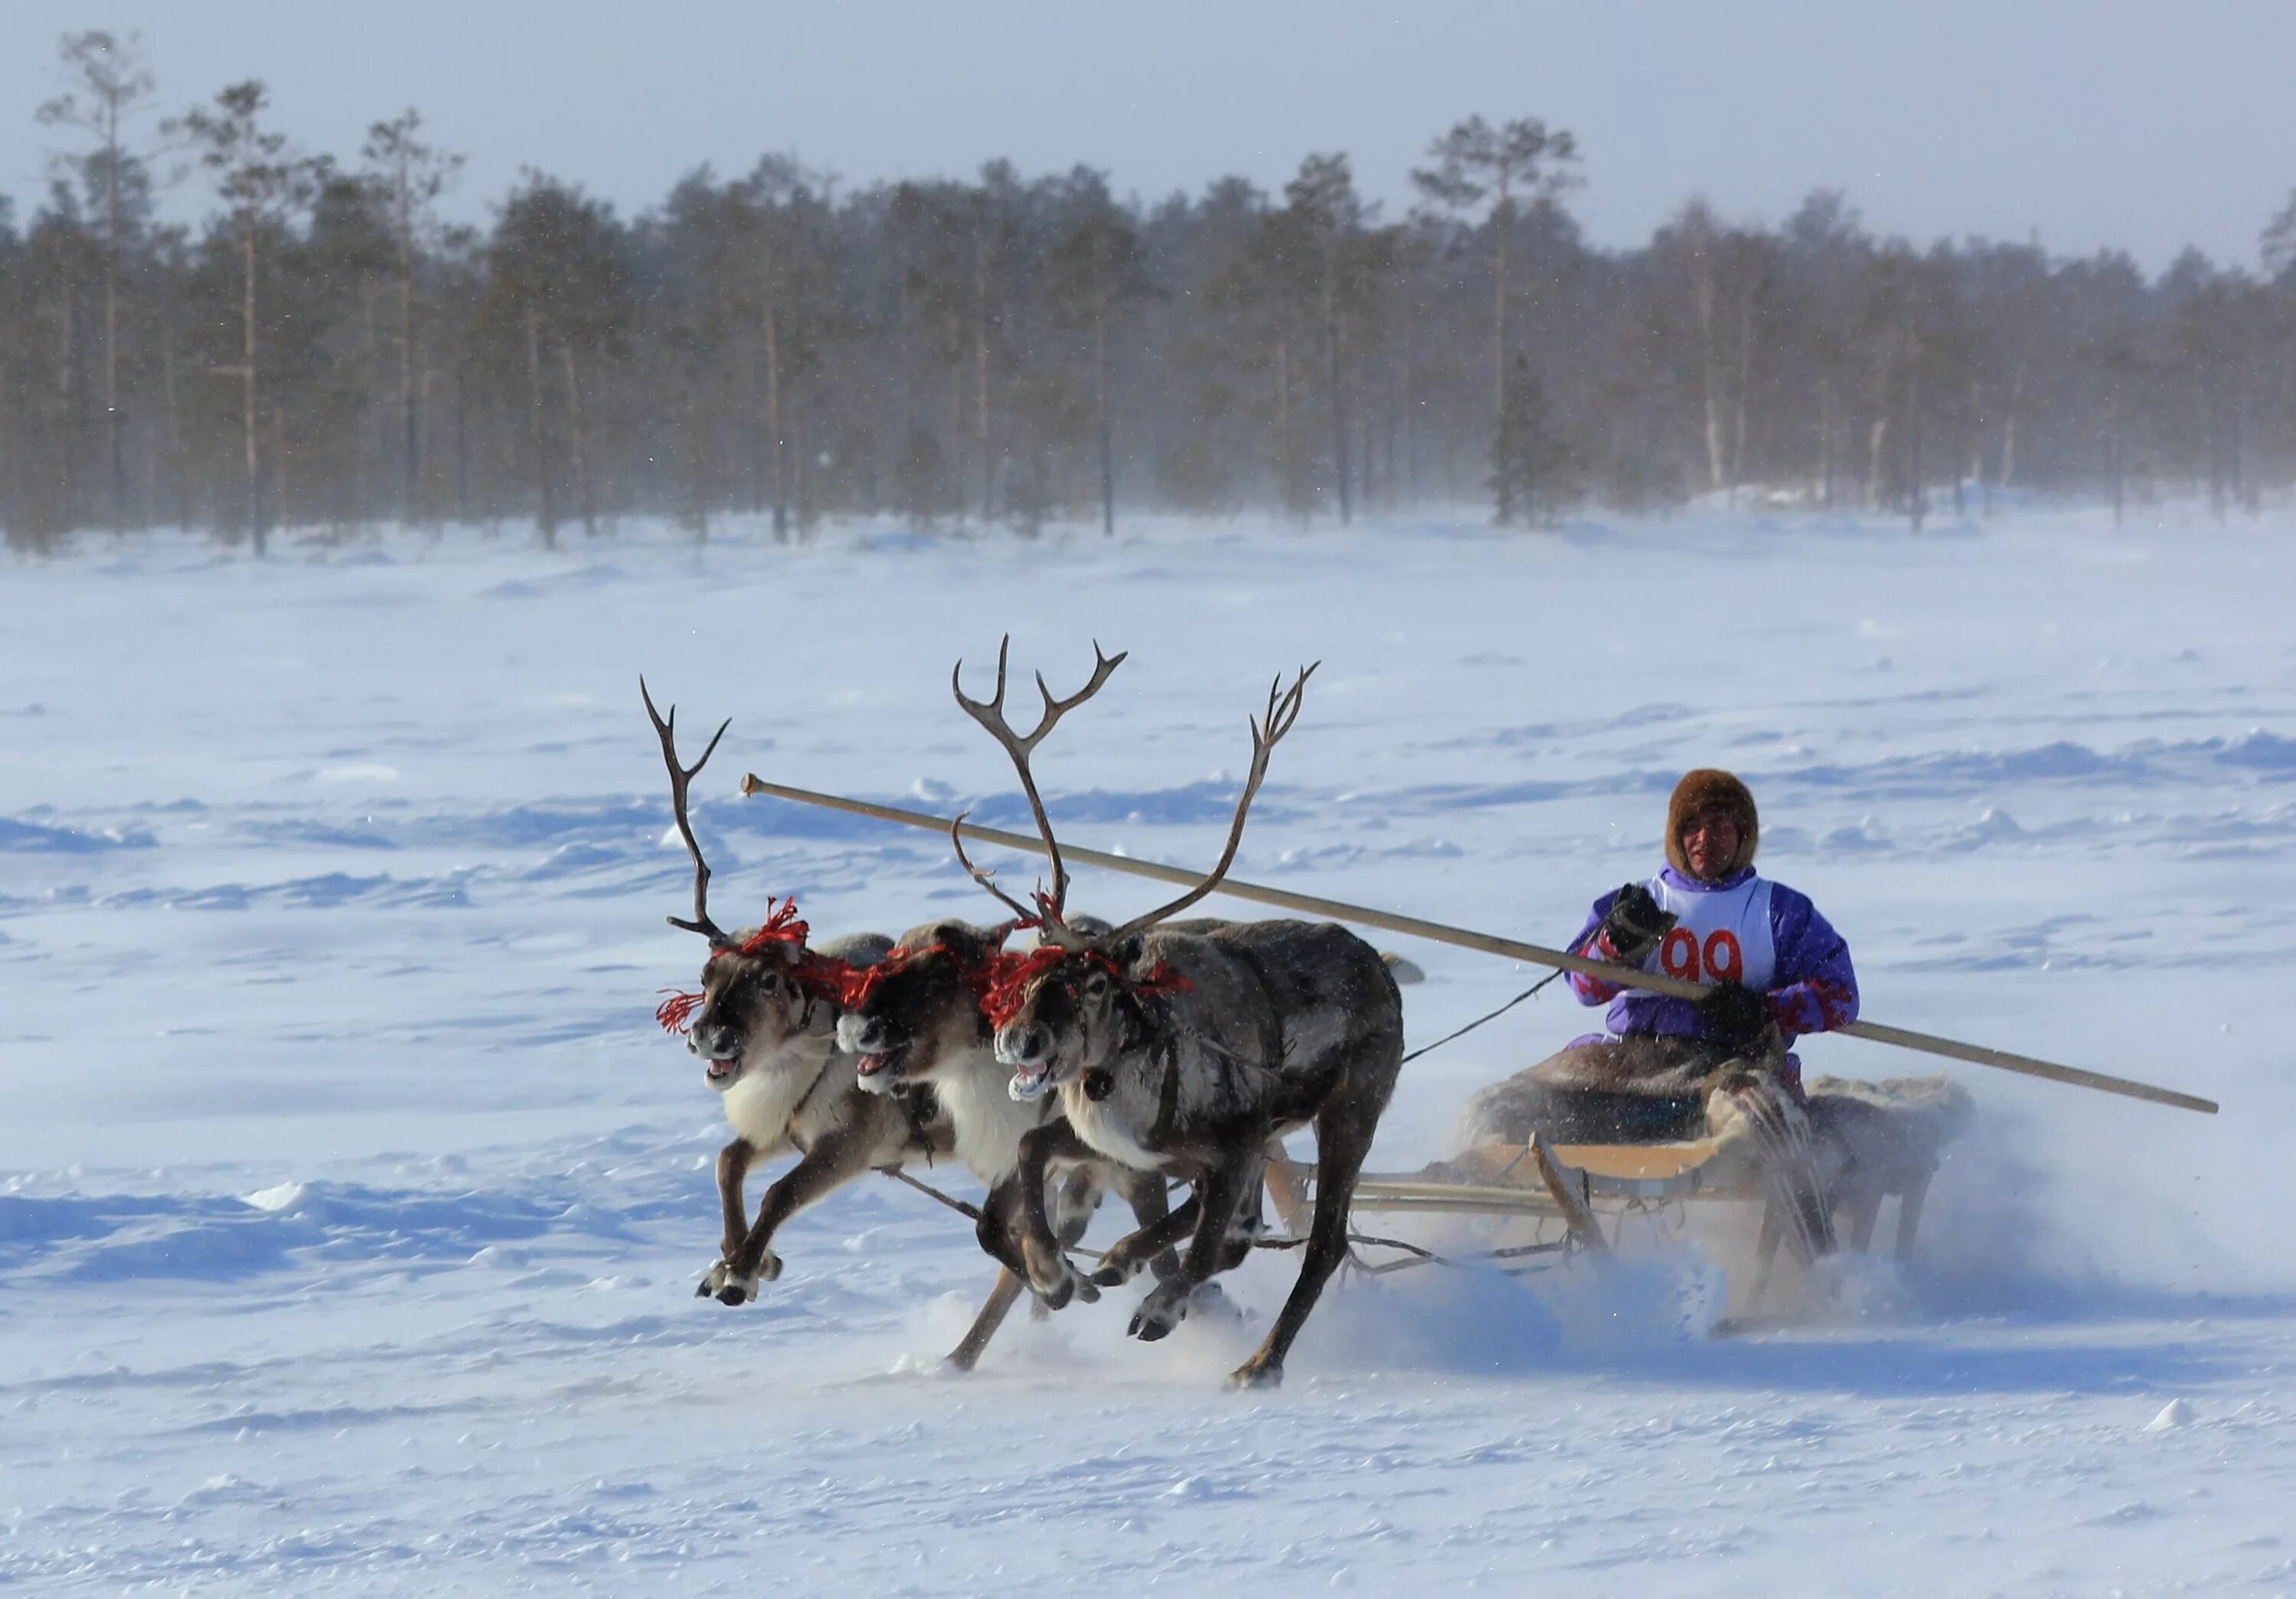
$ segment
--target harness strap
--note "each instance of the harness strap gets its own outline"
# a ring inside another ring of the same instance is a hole
[[[801,1158],[809,1155],[809,1149],[799,1138],[796,1128],[799,1117],[825,1077],[826,1072],[837,1052],[835,1040],[832,1035],[830,1045],[814,1078],[804,1093],[792,1106],[789,1114],[789,1136],[791,1145],[797,1149]]]
[[[1161,1049],[1165,1062],[1165,1070],[1160,1090],[1157,1119],[1144,1140],[1144,1148],[1159,1152],[1169,1141],[1176,1128],[1179,1095],[1178,1040],[1168,1026],[1162,1034]]]
[[[894,1094],[907,1122],[908,1136],[905,1147],[921,1152],[929,1168],[932,1166],[934,1152],[930,1136],[931,1112],[927,1109],[931,1090],[927,1086],[905,1085],[895,1089]]]

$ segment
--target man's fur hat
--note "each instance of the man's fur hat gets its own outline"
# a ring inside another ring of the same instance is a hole
[[[1744,783],[1733,774],[1718,769],[1703,768],[1687,772],[1676,786],[1669,802],[1665,839],[1665,858],[1684,877],[1693,877],[1681,841],[1685,828],[1697,815],[1709,808],[1719,808],[1734,816],[1741,833],[1737,855],[1724,877],[1752,864],[1759,843],[1759,816],[1753,798]]]

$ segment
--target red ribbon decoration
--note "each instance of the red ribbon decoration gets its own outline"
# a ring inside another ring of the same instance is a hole
[[[1097,950],[1071,951],[1049,944],[1024,955],[1000,955],[993,966],[981,1002],[981,1011],[994,1027],[1001,1029],[1016,1016],[1035,982],[1070,959],[1100,968],[1120,985],[1135,994],[1186,992],[1193,985],[1160,960],[1146,974],[1128,976],[1110,955]]]
[[[783,900],[768,899],[767,914],[762,924],[738,946],[725,946],[712,951],[710,960],[727,954],[753,957],[765,954],[773,945],[784,944],[795,947],[799,956],[786,974],[800,990],[814,998],[832,1004],[845,1004],[844,996],[860,971],[847,962],[818,955],[808,947],[809,924],[799,917],[794,896]],[[681,1034],[689,1029],[693,1014],[704,1003],[705,994],[664,989],[669,996],[656,1011],[656,1020],[666,1031]]]
[[[664,989],[657,991],[671,996],[657,1008],[656,1020],[664,1030],[675,1034],[683,1034],[690,1026],[693,1013],[701,1005],[706,996],[701,993]]]
[[[895,948],[875,964],[863,967],[846,966],[842,988],[837,996],[840,1004],[848,1011],[858,1011],[882,981],[918,960],[931,955],[946,955],[957,963],[959,977],[974,991],[977,1002],[984,997],[1001,963],[1014,958],[999,953],[986,966],[966,966],[950,947],[939,943],[911,949]]]

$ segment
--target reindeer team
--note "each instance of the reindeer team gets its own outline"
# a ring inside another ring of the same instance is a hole
[[[816,945],[789,903],[755,927],[726,934],[706,909],[709,870],[687,818],[687,790],[725,733],[723,725],[692,767],[680,763],[673,724],[645,697],[668,770],[677,828],[695,864],[694,914],[671,922],[710,940],[699,993],[673,996],[659,1015],[702,1060],[734,1135],[717,1161],[724,1239],[696,1293],[739,1306],[780,1273],[774,1236],[788,1218],[862,1173],[951,1155],[987,1187],[976,1237],[1001,1269],[996,1287],[950,1363],[971,1367],[1025,1288],[1049,1311],[1152,1269],[1158,1280],[1132,1316],[1130,1333],[1147,1341],[1165,1337],[1251,1249],[1268,1149],[1290,1131],[1312,1126],[1318,1147],[1316,1202],[1296,1284],[1259,1348],[1231,1377],[1237,1387],[1280,1382],[1284,1357],[1347,1249],[1347,1221],[1356,1183],[1400,1068],[1401,999],[1387,964],[1370,946],[1337,924],[1282,920],[1233,923],[1176,918],[1217,889],[1232,864],[1274,749],[1299,718],[1312,667],[1275,688],[1251,729],[1252,759],[1222,856],[1208,875],[1177,899],[1117,928],[1067,914],[1069,876],[1030,764],[1036,749],[1065,715],[1096,694],[1125,657],[1100,655],[1084,688],[1062,700],[1037,677],[1043,713],[1025,735],[1004,719],[1008,640],[988,701],[965,695],[960,664],[952,684],[958,703],[1011,757],[1050,863],[1050,880],[1023,905],[964,856],[960,818],[951,835],[959,862],[1010,914],[991,925],[932,922],[892,940],[869,934]],[[1067,1258],[1105,1192],[1126,1198],[1138,1225],[1083,1275]],[[743,1183],[752,1164],[792,1151],[800,1157],[749,1217]],[[1034,948],[1005,948],[1024,930]]]

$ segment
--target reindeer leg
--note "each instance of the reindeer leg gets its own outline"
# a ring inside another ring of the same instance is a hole
[[[1136,1310],[1127,1331],[1146,1342],[1162,1339],[1184,1318],[1192,1292],[1218,1271],[1229,1246],[1229,1226],[1245,1188],[1259,1180],[1260,1168],[1256,1145],[1210,1168],[1196,1185],[1194,1203],[1197,1209],[1194,1230],[1178,1271],[1151,1292]]]
[[[744,1185],[747,1173],[757,1155],[756,1146],[739,1136],[722,1148],[715,1168],[723,1221],[719,1258],[696,1289],[696,1297],[711,1298],[723,1283],[722,1271],[739,1250],[748,1232]]]
[[[1318,1156],[1313,1219],[1299,1278],[1260,1348],[1229,1378],[1232,1388],[1249,1388],[1280,1384],[1287,1352],[1317,1301],[1330,1276],[1349,1253],[1348,1234],[1352,1197],[1384,1103],[1358,1105],[1342,1101],[1327,1106],[1316,1120]]]
[[[1118,1168],[1116,1181],[1143,1229],[1166,1220],[1171,1213],[1168,1179],[1160,1171],[1139,1171]],[[1177,1255],[1168,1248],[1156,1252],[1149,1262],[1149,1268],[1160,1282],[1172,1276],[1178,1269]]]
[[[1194,1197],[1117,1242],[1103,1254],[1101,1267],[1092,1274],[1092,1280],[1101,1287],[1121,1286],[1153,1260],[1165,1261],[1167,1268],[1158,1273],[1159,1281],[1168,1280],[1179,1270],[1179,1263],[1166,1253],[1195,1231],[1201,1209]]]
[[[1755,1272],[1743,1314],[1751,1315],[1758,1313],[1767,1292],[1786,1228],[1779,1198],[1774,1194],[1764,1201],[1757,1242]]]
[[[1912,1257],[1930,1181],[1930,1174],[1925,1172],[1917,1180],[1907,1185],[1899,1198],[1895,1257],[1899,1261],[1909,1260]]]
[[[1882,1195],[1877,1185],[1862,1181],[1847,1205],[1850,1234],[1850,1248],[1860,1253],[1868,1251],[1875,1227]]]
[[[1065,1249],[1078,1242],[1085,1235],[1104,1194],[1101,1168],[1095,1163],[1073,1167],[1061,1183],[1054,1216],[1056,1235]]]
[[[1064,1250],[1082,1240],[1104,1193],[1098,1166],[1083,1165],[1073,1168],[1061,1185],[1054,1216],[1056,1234]],[[1037,1323],[1048,1319],[1052,1311],[1043,1300],[1031,1295],[1030,1319]]]
[[[1027,1288],[1026,1279],[1008,1267],[1002,1267],[989,1295],[963,1339],[943,1362],[945,1368],[962,1373],[973,1371],[984,1351]]]
[[[1220,1273],[1234,1270],[1249,1259],[1265,1228],[1266,1165],[1263,1158],[1246,1176],[1235,1210],[1231,1216],[1227,1242],[1218,1269]]]
[[[714,1294],[723,1304],[738,1305],[756,1297],[761,1281],[773,1281],[779,1276],[783,1264],[769,1246],[778,1226],[790,1217],[866,1171],[875,1140],[866,1122],[833,1128],[820,1136],[798,1163],[767,1189],[757,1219],[736,1251],[711,1273]]]
[[[1289,1158],[1280,1139],[1272,1139],[1267,1148],[1268,1166],[1265,1183],[1284,1228],[1294,1236],[1304,1236],[1312,1223],[1307,1179],[1311,1168]]]
[[[1017,1177],[1008,1177],[992,1188],[983,1201],[975,1236],[982,1250],[1007,1269],[1026,1275],[1027,1267],[1021,1246],[1022,1229],[1015,1224],[1026,1208]]]
[[[1031,1287],[1049,1308],[1057,1310],[1079,1295],[1088,1302],[1097,1299],[1099,1290],[1070,1267],[1051,1220],[1046,1193],[1048,1168],[1054,1160],[1086,1160],[1097,1158],[1064,1119],[1034,1128],[1021,1136],[1017,1176],[1022,1225],[1021,1242],[1022,1267]]]
[[[952,1371],[971,1372],[1028,1285],[1013,1217],[1022,1208],[1017,1181],[1009,1177],[991,1190],[982,1205],[975,1236],[984,1250],[1000,1262],[1000,1272],[989,1295],[963,1340],[943,1364]]]

